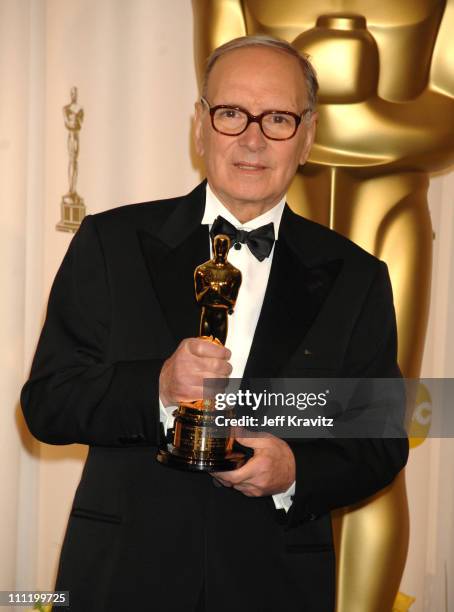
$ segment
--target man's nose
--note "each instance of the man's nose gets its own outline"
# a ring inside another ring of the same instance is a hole
[[[267,144],[266,139],[264,135],[258,122],[255,121],[250,123],[245,131],[239,136],[241,146],[246,146],[252,150],[259,150],[265,148]]]

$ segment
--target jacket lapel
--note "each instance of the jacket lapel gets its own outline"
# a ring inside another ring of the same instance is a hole
[[[260,378],[275,377],[285,370],[285,365],[301,344],[316,320],[319,313],[330,292],[342,266],[342,260],[326,254],[322,257],[313,256],[320,251],[305,219],[294,213],[286,206],[283,214],[264,300],[245,369],[244,378]],[[146,229],[139,231],[139,238],[152,285],[162,312],[162,319],[167,325],[166,335],[174,338],[168,352],[173,352],[183,338],[197,336],[199,332],[200,309],[195,299],[193,275],[196,267],[210,258],[208,226],[201,225],[205,204],[205,181],[190,194],[178,201],[164,224],[155,229],[152,222]]]
[[[314,259],[313,252],[318,252],[317,244],[312,246],[310,232],[306,231],[306,221],[286,207],[283,214],[264,301],[244,374],[244,379],[277,377],[285,368],[286,363],[301,344],[314,323],[336,279],[342,264],[342,259]]]
[[[139,231],[139,238],[152,285],[161,308],[162,313],[174,340],[174,345],[169,349],[173,351],[183,338],[197,336],[199,331],[200,309],[195,299],[194,286],[194,271],[196,267],[210,258],[210,252],[208,226],[201,226],[205,203],[205,182],[178,203],[165,223],[156,232],[152,229]]]

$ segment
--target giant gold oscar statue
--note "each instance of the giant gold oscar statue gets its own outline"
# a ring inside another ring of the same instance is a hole
[[[309,161],[296,176],[289,193],[289,202],[294,210],[345,235],[388,263],[393,286],[399,334],[399,363],[405,377],[419,376],[428,315],[433,234],[427,203],[429,173],[447,168],[454,159],[454,0],[208,0],[193,0],[195,32],[195,55],[199,78],[206,58],[215,47],[235,37],[250,34],[274,35],[293,43],[302,51],[310,54],[318,73],[320,85],[318,134]],[[408,544],[408,509],[404,477],[402,472],[392,485],[363,503],[334,515],[338,567],[337,612],[390,612],[404,568]]]

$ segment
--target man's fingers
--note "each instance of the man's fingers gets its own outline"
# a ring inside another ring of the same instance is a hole
[[[194,355],[201,357],[213,357],[226,360],[230,359],[231,355],[231,351],[224,346],[206,339],[196,338],[191,338],[185,340],[187,350]]]
[[[254,457],[253,457],[247,461],[246,464],[236,470],[229,471],[223,472],[218,472],[212,473],[212,476],[221,481],[225,481],[231,485],[237,485],[246,481],[254,476],[255,472]]]
[[[232,370],[232,366],[228,361],[214,358],[197,358],[197,365],[204,378],[205,377],[227,377],[231,374]]]
[[[250,483],[240,483],[242,484],[232,486],[234,489],[249,497],[258,497],[262,495],[262,491],[257,487]]]
[[[178,403],[180,401],[190,401],[204,398],[204,379],[216,378],[221,379],[227,379],[232,371],[232,365],[227,361],[231,356],[230,350],[221,345],[209,340],[198,338],[187,338],[182,341],[174,353],[166,360],[160,373],[159,388],[160,398],[166,406]],[[218,392],[223,392],[224,388],[221,384]]]
[[[262,495],[261,489],[256,485],[246,480],[242,481],[237,484],[233,484],[228,478],[227,474],[232,474],[235,472],[221,473],[211,474],[215,480],[225,487],[233,488],[238,491],[247,496],[252,497],[256,497]]]

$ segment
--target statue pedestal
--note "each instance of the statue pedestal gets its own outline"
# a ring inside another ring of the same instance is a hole
[[[75,233],[78,229],[86,213],[86,209],[83,198],[82,198],[76,193],[69,193],[62,197],[61,206],[61,219],[55,228],[60,231],[71,232]]]

